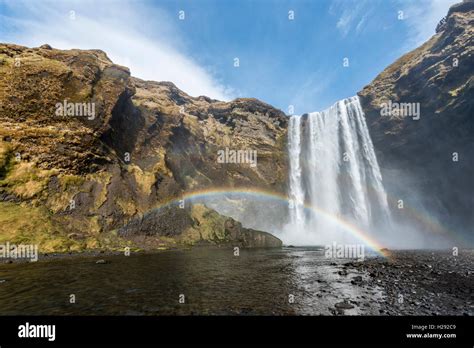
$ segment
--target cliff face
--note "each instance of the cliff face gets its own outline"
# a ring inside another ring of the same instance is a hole
[[[474,126],[474,44],[474,2],[467,1],[451,7],[448,14],[438,27],[437,32],[431,39],[420,47],[403,56],[386,69],[359,93],[384,177],[385,182],[392,194],[393,204],[396,208],[398,198],[418,209],[427,209],[429,214],[435,214],[446,227],[467,231],[474,222],[472,211],[474,204],[474,188],[471,181],[474,176],[473,152],[474,148],[473,134]],[[394,110],[394,103],[414,103],[419,105],[420,110],[418,117],[408,109]],[[388,102],[392,102],[392,113],[387,115],[387,109],[381,111]]]
[[[193,98],[176,88],[172,83],[144,81],[131,77],[127,68],[113,64],[103,51],[95,50],[57,50],[45,45],[37,48],[0,44],[0,198],[2,226],[0,232],[1,240],[22,240],[41,244],[43,251],[122,246],[124,242],[116,232],[129,222],[142,218],[145,213],[165,202],[182,196],[191,191],[214,187],[257,187],[284,192],[286,179],[286,119],[283,113],[255,99],[238,99],[231,102],[223,102],[203,97]],[[232,150],[257,151],[257,165],[218,162],[219,151]],[[190,232],[190,237],[156,239],[157,244],[173,244],[177,239],[193,243],[200,239],[199,234]],[[194,219],[190,211],[181,217]],[[31,217],[27,220],[21,218],[26,215]]]

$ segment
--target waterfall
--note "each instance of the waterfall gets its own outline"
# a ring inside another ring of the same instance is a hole
[[[300,117],[291,117],[289,123],[289,141],[288,145],[289,153],[289,164],[290,168],[289,175],[290,184],[289,205],[289,211],[290,221],[293,227],[293,228],[300,229],[304,227],[304,204],[305,198],[302,183],[302,169],[300,163],[301,150]]]
[[[382,178],[359,99],[355,96],[338,102],[325,111],[290,117],[288,136],[289,164],[289,223],[284,238],[285,242],[294,244],[303,243],[325,243],[329,241],[347,241],[348,235],[335,222],[342,219],[367,231],[373,231],[375,226],[389,223],[390,216],[386,193],[382,183]],[[314,209],[304,210],[305,203],[317,208],[322,214],[314,213]]]

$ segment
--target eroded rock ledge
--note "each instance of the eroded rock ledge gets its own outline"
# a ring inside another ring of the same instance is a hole
[[[175,240],[184,244],[193,245],[197,244],[204,245],[236,246],[246,248],[261,248],[282,247],[282,241],[269,233],[251,229],[243,228],[241,223],[229,217],[223,216],[201,204],[195,204],[189,209],[183,209],[176,205],[155,210],[137,219],[133,220],[118,230],[119,236],[131,240],[137,245],[145,249],[155,245],[159,247],[163,244],[162,239],[171,237]]]

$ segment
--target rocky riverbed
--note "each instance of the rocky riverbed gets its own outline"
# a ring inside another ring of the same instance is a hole
[[[380,314],[389,315],[474,315],[474,250],[460,250],[457,256],[453,256],[453,251],[437,251],[415,250],[413,251],[389,251],[387,258],[373,258],[367,259],[363,262],[348,262],[341,266],[343,272],[348,270],[361,272],[369,276],[356,282],[355,286],[376,286],[382,289],[383,298],[376,301],[380,306]]]

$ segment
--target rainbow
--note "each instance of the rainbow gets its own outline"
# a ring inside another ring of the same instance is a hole
[[[428,230],[434,233],[439,235],[443,235],[444,237],[449,236],[450,239],[455,240],[459,242],[463,242],[464,240],[458,236],[452,231],[447,230],[438,220],[428,214],[424,214],[418,210],[405,204],[404,209],[410,217],[411,219],[416,220]],[[395,207],[398,203],[398,200],[404,197],[396,197],[392,195],[388,192],[385,192],[387,198],[387,202]],[[376,190],[373,185],[368,184],[366,188],[374,191]]]
[[[232,187],[212,187],[185,192],[179,197],[175,197],[161,202],[155,207],[151,211],[159,210],[169,206],[176,205],[183,201],[190,200],[196,200],[206,198],[222,196],[237,195],[247,197],[258,200],[272,200],[286,205],[290,202],[287,195],[259,188],[249,187],[242,187],[238,188]],[[383,250],[383,246],[361,229],[338,216],[329,213],[319,208],[306,203],[304,209],[324,218],[338,226],[356,238],[369,247],[375,252],[380,255],[385,257],[389,256]]]
[[[466,239],[459,235],[454,231],[448,229],[444,226],[434,217],[426,213],[423,213],[415,208],[405,204],[404,209],[410,219],[415,220],[423,226],[430,232],[448,239],[452,242],[454,242],[460,245],[467,244]],[[386,192],[386,195],[388,203],[394,206],[396,206],[400,197],[395,197],[388,192]],[[368,186],[369,189],[374,189],[373,186]]]

